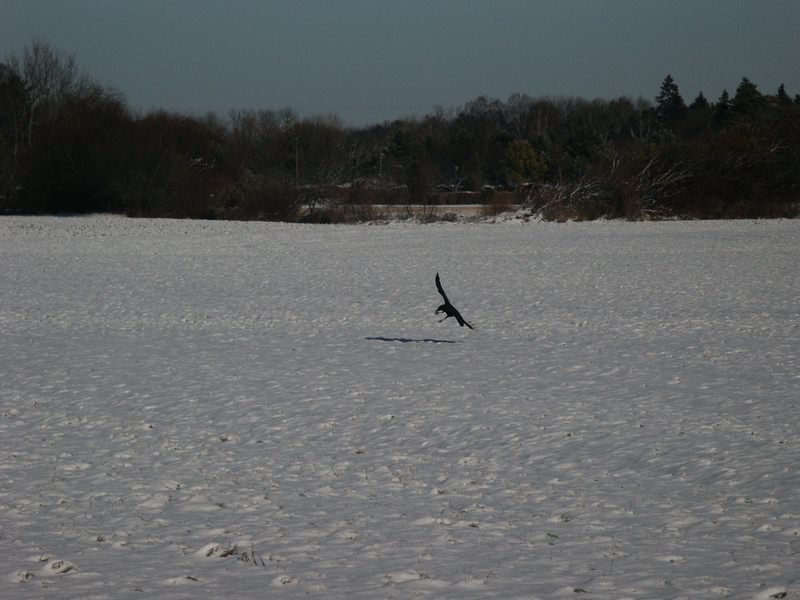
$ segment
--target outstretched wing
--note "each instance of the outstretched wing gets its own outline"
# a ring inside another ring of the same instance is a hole
[[[435,280],[438,291],[443,298],[445,303],[450,305],[450,303],[443,289],[441,284],[440,279],[438,272],[436,274]]]

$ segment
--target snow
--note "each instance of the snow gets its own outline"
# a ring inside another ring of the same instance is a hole
[[[3,218],[0,226],[0,598],[527,598],[800,598],[800,369],[798,365],[800,222],[533,223],[337,226],[87,218]],[[477,330],[437,322],[434,275],[438,269],[450,299]]]

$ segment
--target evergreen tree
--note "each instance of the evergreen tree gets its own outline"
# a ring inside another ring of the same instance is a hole
[[[688,114],[685,120],[685,124],[682,128],[684,135],[688,138],[695,138],[708,135],[712,122],[713,112],[710,104],[701,91],[688,107]]]
[[[737,88],[736,93],[732,102],[732,110],[739,115],[752,115],[759,110],[763,103],[763,95],[758,90],[756,85],[751,82],[748,78],[744,77]]]
[[[777,93],[777,97],[779,104],[783,105],[787,105],[793,103],[786,91],[783,83],[781,83],[778,89]]]
[[[724,88],[717,102],[714,106],[714,119],[719,124],[724,124],[729,118],[731,111],[731,102],[727,90]]]
[[[705,97],[701,91],[698,95],[689,106],[689,109],[693,111],[700,111],[708,109],[710,105],[708,101]]]
[[[673,122],[681,118],[686,111],[686,107],[677,85],[669,73],[661,84],[660,92],[656,98],[656,117],[663,123],[668,123]]]
[[[534,179],[539,179],[546,169],[546,166],[537,154],[535,150],[527,140],[516,139],[507,146],[505,159],[507,164],[506,175],[507,179],[515,184],[519,184]]]

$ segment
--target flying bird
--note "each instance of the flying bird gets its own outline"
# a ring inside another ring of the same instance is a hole
[[[447,318],[454,317],[462,328],[465,325],[471,329],[473,329],[472,325],[466,321],[455,307],[451,304],[442,287],[439,275],[437,271],[435,279],[437,289],[445,302],[436,309],[435,314],[444,313],[446,316],[438,322],[446,320]]]

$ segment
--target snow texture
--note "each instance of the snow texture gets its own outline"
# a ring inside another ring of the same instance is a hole
[[[798,363],[800,221],[336,226],[86,218],[2,218],[0,229],[0,598],[503,598],[800,598],[800,369]],[[437,321],[437,269],[452,300],[476,331]]]

